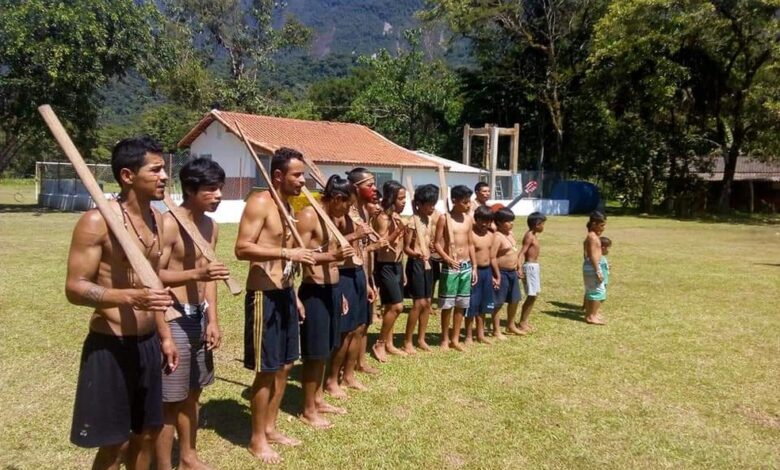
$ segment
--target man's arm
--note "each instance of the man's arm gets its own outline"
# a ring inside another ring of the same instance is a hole
[[[523,240],[523,244],[521,249],[518,254],[517,265],[518,272],[522,272],[521,268],[525,260],[525,255],[526,257],[527,252],[533,244],[533,236],[530,231],[525,234]]]
[[[108,234],[108,228],[103,218],[97,210],[90,210],[80,218],[74,230],[69,251],[65,291],[68,301],[76,305],[88,306],[100,309],[123,306],[130,306],[139,310],[161,312],[165,312],[172,303],[171,297],[167,290],[145,289],[119,289],[102,286],[96,283],[104,243]]]
[[[163,247],[160,262],[160,269],[159,273],[160,279],[166,286],[178,286],[193,282],[201,281],[203,282],[219,280],[225,280],[229,278],[229,270],[223,263],[216,261],[210,263],[202,266],[187,270],[174,270],[168,269],[173,251],[177,244],[182,242],[181,229],[175,217],[168,211],[163,217]],[[193,245],[193,249],[198,250]]]
[[[492,270],[493,284],[494,289],[498,289],[500,286],[500,271],[498,263],[498,250],[500,245],[500,241],[498,236],[494,232],[492,235],[492,241],[490,251],[490,262]]]
[[[204,297],[208,305],[206,313],[208,322],[205,333],[206,348],[210,350],[217,349],[221,344],[223,334],[222,333],[219,324],[217,302],[217,281],[210,281],[206,285]],[[218,225],[212,221],[213,233],[211,244],[212,248],[216,250],[218,235]]]
[[[408,257],[413,258],[421,258],[424,256],[415,250],[415,248],[417,237],[419,237],[413,224],[408,226],[404,236],[404,252]]]
[[[445,249],[445,242],[444,237],[445,233],[446,217],[442,216],[437,221],[435,238],[434,247],[436,251],[442,259],[448,264],[452,266],[453,263],[457,264]]]
[[[473,229],[473,221],[469,224],[468,241],[468,245],[469,257],[472,267],[472,286],[476,286],[478,279],[478,275],[476,257],[476,251],[474,242]]]

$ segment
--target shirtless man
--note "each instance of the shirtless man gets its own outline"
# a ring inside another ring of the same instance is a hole
[[[387,361],[387,355],[407,356],[406,352],[395,347],[393,343],[393,328],[396,320],[403,310],[405,276],[401,261],[404,253],[403,248],[403,234],[407,228],[399,213],[404,209],[406,199],[406,190],[396,181],[386,181],[383,187],[382,212],[373,219],[373,226],[377,233],[388,241],[389,246],[376,251],[375,256],[374,283],[379,286],[379,292],[383,310],[381,330],[379,336],[372,348],[372,352],[378,361],[383,363]],[[389,247],[393,247],[395,251],[391,251]]]
[[[496,257],[500,275],[500,283],[495,295],[495,307],[493,317],[493,332],[495,337],[500,340],[505,340],[506,336],[500,332],[500,312],[503,305],[507,304],[508,319],[506,332],[513,334],[523,334],[517,327],[514,322],[521,298],[519,279],[521,275],[518,257],[519,253],[512,231],[515,214],[509,209],[503,208],[494,213],[494,220],[496,227],[495,243]]]
[[[344,259],[354,256],[354,249],[350,246],[341,249],[313,207],[308,206],[296,215],[298,230],[306,247],[316,251],[314,258],[317,264],[303,268],[303,278],[298,295],[307,313],[301,327],[301,353],[303,360],[302,386],[304,393],[304,409],[300,419],[316,429],[329,429],[333,425],[321,414],[326,413],[346,413],[345,409],[330,405],[324,401],[322,389],[326,362],[340,345],[341,338],[340,323],[342,315],[349,308],[339,288],[339,275],[338,266]],[[329,179],[322,194],[321,203],[323,210],[331,220],[346,216],[351,205],[352,196],[348,182],[334,174]]]
[[[445,263],[442,267],[442,271],[439,289],[442,335],[441,349],[448,351],[451,347],[458,351],[466,351],[460,343],[460,330],[465,310],[469,307],[471,288],[477,282],[477,277],[472,232],[473,219],[468,215],[472,192],[467,186],[457,185],[451,189],[452,208],[450,213],[440,217],[436,227],[435,248]],[[449,332],[449,323],[452,314],[453,330]]]
[[[300,441],[284,435],[275,428],[288,374],[299,354],[299,315],[302,320],[306,315],[293,290],[293,263],[315,264],[314,253],[310,248],[293,247],[294,239],[269,191],[250,194],[239,225],[235,253],[238,259],[250,261],[245,304],[244,366],[256,372],[251,395],[252,433],[248,450],[264,463],[280,463],[283,459],[269,444],[274,443],[291,446],[299,445]],[[305,165],[299,152],[288,148],[280,148],[274,153],[271,163],[272,184],[282,201],[299,194],[304,184]]]
[[[477,341],[489,345],[491,341],[485,338],[484,323],[486,314],[494,312],[494,290],[500,286],[500,277],[496,254],[498,247],[494,242],[495,234],[488,229],[493,222],[493,212],[486,206],[478,206],[475,211],[473,216],[474,222],[472,237],[475,254],[475,261],[477,269],[477,281],[472,290],[469,309],[466,315],[466,346],[473,342],[473,324],[476,323],[477,335]]]
[[[544,231],[544,227],[547,217],[539,212],[533,212],[528,216],[527,221],[528,230],[524,236],[522,249],[519,254],[518,262],[522,269],[520,273],[524,281],[526,293],[526,299],[522,307],[519,328],[520,334],[527,334],[534,330],[529,321],[530,314],[536,299],[541,290],[540,267],[538,260],[540,252],[540,246],[538,235]],[[514,316],[508,317],[508,327],[514,327]]]
[[[203,388],[214,381],[213,350],[220,346],[222,336],[217,317],[217,281],[229,278],[228,268],[220,262],[209,263],[170,212],[163,215],[164,230],[160,277],[164,284],[170,286],[176,309],[183,315],[169,323],[180,355],[180,365],[174,373],[163,376],[163,404],[165,424],[156,444],[156,467],[161,470],[172,469],[171,455],[175,431],[179,438],[180,469],[205,469],[210,468],[199,460],[196,450],[196,436],[198,424],[198,402]],[[221,189],[224,184],[225,173],[217,163],[203,157],[190,161],[179,171],[184,198],[179,212],[189,218],[212,247],[216,247],[218,227],[204,212],[214,212],[221,201]]]
[[[94,308],[82,352],[70,439],[77,447],[98,448],[92,469],[118,469],[122,459],[129,469],[149,469],[153,455],[154,443],[163,424],[161,354],[168,373],[178,366],[178,353],[163,313],[174,304],[170,291],[145,288],[137,278],[117,240],[110,232],[104,218],[98,210],[92,209],[82,215],[74,230],[67,264],[66,295],[70,303]],[[122,188],[119,197],[109,205],[123,218],[125,228],[156,270],[162,251],[162,216],[150,207],[150,201],[163,199],[167,178],[160,144],[148,137],[125,139],[117,143],[112,152],[111,166],[115,178]]]
[[[474,188],[475,199],[475,203],[470,210],[472,217],[478,207],[482,206],[487,208],[487,202],[490,198],[490,187],[488,183],[484,182],[478,182]]]
[[[433,272],[430,261],[430,256],[432,251],[431,234],[432,216],[435,211],[435,206],[439,191],[437,186],[430,184],[419,186],[414,193],[413,207],[415,217],[419,218],[419,224],[422,233],[417,234],[417,223],[410,223],[404,237],[404,253],[408,256],[405,271],[409,293],[413,301],[413,306],[409,314],[405,332],[404,351],[408,354],[414,354],[413,337],[415,327],[418,326],[418,347],[425,352],[431,350],[426,341],[425,335],[431,310],[431,298],[433,294]]]

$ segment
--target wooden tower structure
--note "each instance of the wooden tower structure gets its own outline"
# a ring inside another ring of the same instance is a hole
[[[463,138],[463,163],[471,166],[471,139],[475,137],[485,139],[485,143],[481,166],[488,171],[488,181],[491,191],[491,199],[511,199],[515,189],[523,189],[512,187],[514,183],[514,175],[517,174],[518,166],[520,124],[516,123],[512,128],[502,128],[492,124],[487,124],[481,128],[471,128],[469,124],[464,125]],[[511,137],[509,168],[498,168],[498,146],[500,137]],[[508,181],[507,188],[502,184],[503,180]],[[498,177],[507,177],[499,180]]]

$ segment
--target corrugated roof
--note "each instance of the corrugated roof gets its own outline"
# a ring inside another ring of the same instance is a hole
[[[736,181],[746,181],[751,180],[780,182],[780,164],[776,164],[764,162],[752,159],[748,157],[740,156],[737,160],[734,179]],[[710,171],[696,172],[697,176],[706,181],[722,181],[725,167],[725,162],[723,157],[715,157],[712,162],[713,166]]]
[[[457,162],[438,156],[429,153],[421,150],[416,150],[415,153],[423,158],[431,161],[438,165],[449,166],[449,172],[467,173],[476,174],[488,174],[486,170],[476,167],[474,167]]]
[[[188,147],[215,120],[223,124],[231,133],[238,134],[234,124],[237,121],[251,142],[258,147],[267,151],[273,151],[280,147],[291,147],[303,153],[318,163],[407,167],[436,168],[440,165],[418,155],[411,151],[400,146],[365,126],[357,124],[322,121],[311,121],[211,110],[179,143],[179,147]],[[449,164],[444,164],[445,168],[449,168]]]

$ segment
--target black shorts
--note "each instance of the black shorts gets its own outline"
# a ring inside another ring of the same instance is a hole
[[[360,266],[351,268],[343,268],[339,269],[339,287],[342,295],[347,299],[348,305],[348,310],[346,315],[342,316],[340,323],[340,329],[343,334],[354,330],[363,325],[370,325],[373,315],[370,314],[370,309],[367,296],[367,280],[364,269]]]
[[[435,293],[436,284],[440,278],[441,274],[441,265],[442,261],[440,259],[436,259],[430,258],[429,261],[431,265],[433,280],[432,289]]]
[[[291,286],[285,289],[262,291],[247,290],[245,302],[244,363],[244,367],[259,372],[272,372],[282,369],[284,365],[293,363],[299,356],[299,318],[294,290]]]
[[[81,359],[70,439],[76,446],[89,448],[110,446],[120,444],[128,440],[131,432],[136,434],[163,426],[161,354],[159,338],[155,332],[142,336],[118,336],[89,332],[84,342]]]
[[[403,303],[403,276],[401,263],[391,262],[376,262],[374,270],[374,280],[379,289],[379,292],[382,305],[389,305]]]
[[[338,285],[321,285],[310,283],[302,283],[298,291],[298,295],[305,308],[305,318],[301,326],[301,355],[303,359],[326,360],[334,350],[340,346],[340,319],[342,315],[342,298]]]
[[[406,289],[410,298],[415,299],[430,299],[433,294],[433,273],[432,269],[425,269],[425,262],[418,258],[408,258],[405,269],[407,281]]]

